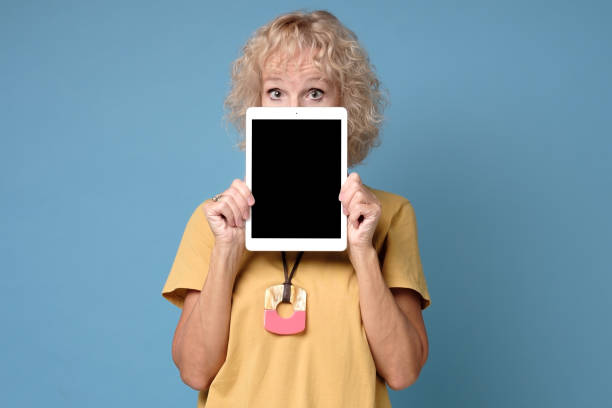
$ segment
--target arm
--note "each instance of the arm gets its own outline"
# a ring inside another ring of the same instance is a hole
[[[397,390],[405,388],[411,385],[416,381],[428,355],[428,343],[426,331],[422,317],[420,296],[410,289],[400,288],[389,289],[384,281],[375,248],[354,253],[353,264],[358,278],[361,314],[368,341],[378,372],[387,382],[392,389]]]
[[[378,373],[385,379],[391,388],[396,390],[408,387],[417,379],[428,353],[427,337],[421,313],[420,295],[408,289],[397,289],[393,292],[388,288],[382,273],[377,253],[373,245],[373,237],[382,209],[381,202],[371,190],[365,187],[357,173],[351,173],[342,187],[338,198],[342,203],[343,211],[347,216],[348,253],[358,279],[361,315],[367,338]],[[412,228],[407,220],[403,220],[405,224]],[[400,241],[406,245],[406,239]],[[404,206],[405,210],[411,208]]]
[[[199,390],[207,389],[225,360],[228,340],[232,293],[234,283],[239,263],[241,251],[225,246],[215,245],[212,251],[208,275],[201,291],[189,291],[185,299],[183,310],[176,329],[172,345],[172,354],[175,364],[179,370],[183,382],[192,388]]]
[[[184,301],[183,310],[176,329],[172,345],[172,355],[183,381],[192,388],[202,390],[207,389],[226,359],[233,287],[245,247],[244,242],[245,236],[244,225],[250,214],[249,206],[254,204],[254,198],[243,180],[235,179],[229,188],[216,198],[208,200],[203,204],[202,209],[214,238],[206,278],[201,291],[194,290],[188,293]],[[202,242],[207,239],[206,234],[200,234],[195,237],[189,236],[192,241],[189,245],[201,251],[211,250],[202,246]]]

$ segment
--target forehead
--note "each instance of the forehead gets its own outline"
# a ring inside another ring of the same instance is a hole
[[[312,56],[312,52],[308,52],[304,51],[293,56],[289,56],[286,54],[277,52],[269,56],[264,62],[262,69],[264,75],[300,74],[303,73],[319,75],[324,78],[324,74],[314,64]]]

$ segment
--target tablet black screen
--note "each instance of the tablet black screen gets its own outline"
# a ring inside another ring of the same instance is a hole
[[[341,238],[341,204],[338,197],[341,187],[341,119],[253,119],[252,124],[252,192],[256,202],[252,207],[252,216],[251,225],[253,238]]]

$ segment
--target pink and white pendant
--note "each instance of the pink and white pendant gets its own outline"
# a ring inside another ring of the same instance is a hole
[[[299,333],[305,330],[306,320],[306,292],[304,289],[291,285],[290,303],[293,305],[294,312],[292,316],[288,318],[283,318],[278,314],[276,309],[279,303],[281,303],[283,296],[284,284],[279,284],[267,288],[265,294],[264,317],[264,328],[270,332],[283,335],[287,335]]]

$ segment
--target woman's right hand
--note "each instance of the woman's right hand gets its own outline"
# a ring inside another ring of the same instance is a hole
[[[250,211],[249,207],[253,205],[255,201],[252,194],[244,181],[239,179],[235,179],[227,190],[221,193],[221,197],[216,202],[211,200],[204,203],[203,207],[208,222],[215,237],[215,243],[227,246],[244,248],[245,230],[245,222],[249,217]]]

